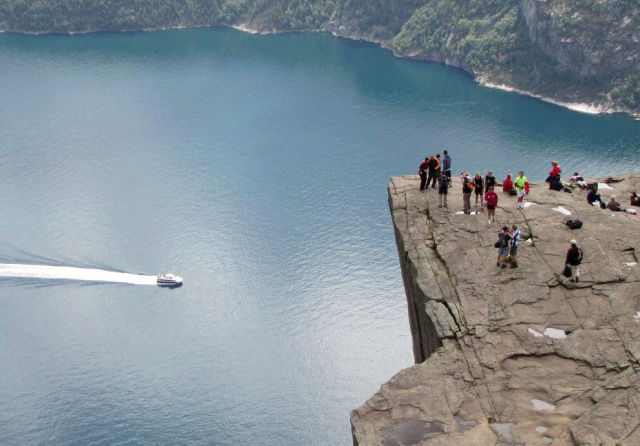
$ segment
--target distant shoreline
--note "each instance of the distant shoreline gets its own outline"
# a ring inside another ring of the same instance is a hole
[[[253,35],[264,35],[299,32],[304,33],[308,32],[315,33],[327,33],[340,38],[376,44],[384,50],[390,51],[397,58],[417,61],[430,62],[460,69],[471,76],[475,82],[484,87],[495,89],[518,94],[569,109],[578,112],[593,115],[615,114],[619,113],[629,115],[632,119],[640,121],[640,114],[631,110],[622,108],[611,108],[593,103],[579,102],[567,102],[524,90],[505,84],[493,82],[487,79],[485,75],[478,75],[461,67],[437,60],[417,57],[410,55],[399,55],[384,47],[381,41],[367,39],[362,36],[355,36],[343,35],[328,29],[313,30],[309,29],[291,30],[280,30],[276,29],[264,30],[254,28],[245,22],[231,25],[193,26],[183,26],[179,25],[170,27],[146,28],[133,30],[89,30],[57,33],[52,31],[40,31],[36,32],[22,31],[12,31],[0,30],[0,34],[9,33],[38,36],[43,35],[68,35],[89,34],[102,32],[125,33],[162,31],[188,29],[221,28],[233,29]]]

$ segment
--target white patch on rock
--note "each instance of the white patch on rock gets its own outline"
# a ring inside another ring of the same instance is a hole
[[[524,205],[525,208],[527,208],[531,206],[536,205],[536,203],[530,202],[525,202]]]
[[[640,320],[640,311],[638,311],[634,317],[636,320]]]
[[[553,405],[544,401],[536,399],[531,399],[532,405],[533,403],[534,410],[539,411],[550,411],[555,410],[556,406]]]
[[[631,267],[636,265],[638,263],[636,262],[627,262],[623,263],[628,267]]]
[[[544,426],[538,426],[534,429],[540,434],[544,434],[549,430]]]
[[[544,331],[544,335],[552,338],[559,339],[563,339],[567,337],[567,336],[564,330],[557,329],[553,328],[546,328]]]
[[[542,437],[542,440],[544,444],[552,444],[553,440],[552,438],[548,437],[544,436],[546,437]]]
[[[490,425],[492,429],[497,434],[505,439],[509,441],[513,439],[512,429],[515,427],[515,423],[491,423]]]
[[[551,209],[557,212],[561,213],[568,216],[571,215],[571,211],[570,211],[565,208],[561,206],[560,206]]]
[[[531,328],[528,328],[528,332],[534,336],[537,337],[542,337],[545,336],[541,333]]]
[[[598,184],[598,189],[613,189],[613,187],[612,187],[606,183],[600,182]]]

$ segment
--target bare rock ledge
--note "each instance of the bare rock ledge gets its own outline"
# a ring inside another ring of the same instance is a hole
[[[499,203],[494,224],[487,228],[486,212],[475,215],[456,214],[462,209],[461,184],[456,178],[449,192],[449,209],[437,207],[437,190],[419,191],[417,175],[392,178],[389,187],[389,199],[407,300],[416,364],[398,373],[362,406],[351,413],[354,444],[391,446],[430,445],[640,445],[640,266],[638,261],[640,242],[640,216],[598,209],[588,205],[585,191],[574,190],[572,194],[548,190],[546,183],[534,183],[526,202],[533,203],[522,211],[516,209],[515,198],[498,191]],[[530,240],[523,240],[518,253],[519,268],[497,268],[495,243],[500,226],[516,224]],[[640,190],[640,175],[620,175],[599,191],[606,202],[612,193],[626,208],[631,190]],[[561,275],[570,240],[575,238],[584,252],[579,284],[571,283]],[[570,230],[563,222],[577,218],[584,222],[582,229]],[[571,212],[570,216],[561,213],[559,208]]]

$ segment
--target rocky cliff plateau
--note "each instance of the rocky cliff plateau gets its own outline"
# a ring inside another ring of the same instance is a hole
[[[461,183],[455,179],[449,194],[449,208],[438,208],[436,190],[418,191],[418,176],[393,177],[389,185],[389,200],[407,299],[416,364],[398,373],[362,406],[351,413],[354,444],[392,446],[431,445],[640,445],[640,268],[637,251],[640,246],[640,216],[594,208],[586,202],[586,192],[577,189],[570,193],[550,191],[545,183],[533,183],[525,210],[516,210],[515,198],[498,191],[499,201],[495,223],[488,228],[486,214],[462,215]],[[500,226],[516,224],[526,237],[519,250],[519,268],[497,268],[495,243]],[[640,175],[620,175],[599,189],[605,201],[614,193],[625,207],[631,191],[640,190]],[[576,239],[584,254],[579,283],[570,282],[561,275],[570,239]],[[582,229],[570,230],[563,222],[577,218],[584,222]]]

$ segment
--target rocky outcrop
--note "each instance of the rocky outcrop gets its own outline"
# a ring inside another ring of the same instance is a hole
[[[533,184],[525,210],[516,210],[515,198],[500,192],[495,224],[488,228],[486,214],[462,215],[460,184],[455,180],[449,195],[449,208],[438,208],[436,191],[418,192],[418,176],[393,177],[389,186],[389,199],[407,298],[416,364],[398,373],[361,407],[351,413],[354,444],[394,446],[419,445],[640,445],[640,268],[637,250],[640,246],[640,217],[622,212],[614,213],[587,205],[584,191],[576,189],[571,193],[550,191],[545,183]],[[497,268],[495,243],[499,226],[516,224],[526,236],[518,252],[519,268]],[[625,206],[630,191],[640,189],[640,175],[621,175],[599,189],[604,200],[614,193]],[[570,239],[576,239],[584,254],[579,283],[570,282],[561,275]],[[563,222],[576,218],[585,222],[581,229],[571,230]]]

